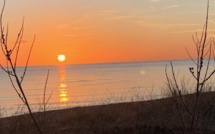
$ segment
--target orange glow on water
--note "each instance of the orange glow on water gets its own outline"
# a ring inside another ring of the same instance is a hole
[[[70,99],[69,99],[67,87],[66,81],[66,77],[65,70],[64,66],[61,66],[59,72],[60,70],[59,75],[59,102],[62,103],[64,103],[60,105],[65,106],[67,105],[65,103],[69,102]]]
[[[60,83],[60,88],[66,88],[68,86],[64,83]]]

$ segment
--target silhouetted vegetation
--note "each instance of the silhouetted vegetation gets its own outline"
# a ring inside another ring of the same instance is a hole
[[[72,134],[70,133],[81,134],[85,133],[88,134],[140,134],[144,133],[151,134],[164,133],[169,134],[173,134],[177,133],[180,134],[184,132],[188,134],[190,130],[189,128],[190,124],[186,124],[187,127],[184,130],[180,120],[178,110],[173,97],[168,98],[155,100],[134,102],[115,104],[108,104],[100,106],[96,106],[80,107],[68,109],[52,111],[46,111],[46,122],[44,122],[43,117],[43,112],[35,113],[34,112],[34,116],[37,120],[40,125],[43,132],[50,134]],[[196,133],[214,133],[215,131],[214,124],[215,126],[215,117],[212,109],[214,104],[208,102],[213,102],[215,96],[214,92],[201,93],[201,101],[198,106],[202,109],[199,115],[199,125],[194,129]],[[28,115],[19,115],[21,116],[16,116],[4,118],[0,119],[0,132],[7,134],[12,133],[21,134],[38,133],[38,132],[33,122]],[[187,100],[188,107],[192,106],[194,103],[193,99],[188,98],[194,98],[195,94],[182,96]],[[186,112],[186,108],[182,108],[182,112]],[[188,112],[183,116],[189,117]],[[186,121],[189,120],[185,117]]]
[[[201,34],[199,38],[197,33],[193,37],[193,41],[196,47],[197,57],[198,58],[194,58],[188,53],[195,66],[196,67],[189,67],[189,70],[194,79],[195,83],[195,89],[193,98],[185,98],[183,93],[184,87],[183,85],[179,85],[175,75],[174,68],[172,62],[171,63],[172,76],[171,78],[168,74],[166,69],[166,73],[167,83],[169,89],[176,104],[178,113],[179,113],[179,117],[180,117],[184,132],[182,133],[188,133],[184,130],[189,129],[189,134],[195,133],[200,124],[200,116],[203,110],[203,109],[200,105],[202,100],[201,95],[204,91],[207,91],[207,83],[209,79],[213,76],[215,72],[215,71],[214,67],[212,70],[210,69],[211,65],[211,58],[215,59],[214,56],[214,46],[215,44],[214,39],[208,39],[208,22],[209,4],[209,0],[208,0],[207,7],[206,20]],[[192,105],[188,105],[188,101],[192,101],[191,102]],[[214,103],[214,99],[213,101],[212,99],[210,103]],[[210,113],[213,114],[215,113]]]
[[[36,128],[37,128],[38,132],[42,134],[42,132],[33,114],[29,103],[22,84],[24,80],[26,73],[30,57],[31,53],[35,40],[35,35],[31,45],[27,59],[23,73],[22,73],[20,77],[17,72],[17,67],[18,57],[20,50],[20,48],[22,41],[24,29],[24,18],[22,24],[16,39],[15,43],[10,48],[11,44],[8,43],[8,30],[9,32],[8,24],[6,28],[3,25],[3,15],[5,7],[5,4],[6,0],[4,0],[3,6],[2,9],[0,16],[0,23],[1,43],[1,48],[7,63],[5,64],[8,66],[4,67],[1,64],[0,66],[5,72],[8,76],[12,86],[17,94],[18,96],[26,106],[29,112],[30,116],[33,121]],[[47,85],[48,75],[47,78],[44,90],[44,102],[43,100],[44,108],[44,112],[45,110],[46,102],[45,97],[46,83]],[[15,58],[13,60],[13,54]]]

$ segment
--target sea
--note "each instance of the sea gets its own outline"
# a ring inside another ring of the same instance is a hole
[[[54,110],[86,106],[110,104],[114,103],[129,102],[157,99],[169,97],[170,93],[167,87],[167,82],[165,70],[166,70],[169,77],[172,77],[172,73],[170,61],[150,61],[146,62],[135,62],[113,63],[85,64],[46,66],[29,66],[27,69],[26,74],[22,83],[22,86],[33,112],[43,111],[45,102],[46,110]],[[0,117],[12,116],[27,113],[26,107],[21,100],[14,89],[8,75],[2,70],[0,70]],[[178,60],[176,61],[172,61],[176,78],[179,83],[188,83],[192,86],[194,83],[192,75],[189,70],[190,66],[195,68],[196,65],[190,60]],[[25,67],[17,67],[17,73],[21,79]],[[13,79],[15,87],[16,85],[15,79]],[[49,72],[48,79],[47,78],[48,70]],[[46,84],[46,80],[48,80]]]

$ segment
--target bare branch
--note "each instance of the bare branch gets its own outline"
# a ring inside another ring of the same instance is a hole
[[[23,81],[27,70],[28,64],[32,50],[33,46],[35,42],[36,35],[35,35],[30,49],[27,60],[23,74],[21,81],[22,84]]]
[[[21,37],[20,37],[24,31],[24,19],[26,18],[23,17],[22,25],[18,34],[14,45],[11,51],[12,54],[17,45]]]
[[[7,0],[4,0],[4,2],[2,10],[0,16],[0,23],[1,41],[1,47],[2,51],[4,54],[7,61],[7,69],[6,69],[1,66],[3,70],[7,73],[13,87],[19,97],[23,102],[26,106],[33,121],[39,133],[42,134],[42,132],[38,124],[35,119],[33,114],[31,108],[22,86],[22,82],[26,72],[30,56],[33,46],[33,45],[35,41],[35,35],[34,38],[33,43],[32,43],[28,57],[23,75],[23,77],[21,81],[17,74],[16,71],[16,65],[18,57],[18,55],[22,38],[24,29],[23,24],[24,26],[24,20],[23,20],[21,28],[14,46],[13,47],[11,51],[10,49],[9,51],[7,42],[8,36],[8,25],[7,27],[6,36],[5,38],[4,32],[4,28],[2,22],[3,15],[5,6],[5,1]],[[16,56],[15,59],[14,63],[12,62],[11,55],[14,50],[15,49],[17,44],[18,44],[17,52],[15,56]],[[11,71],[9,70],[9,66],[10,64]],[[15,80],[12,79],[12,76],[14,76],[13,77]],[[14,74],[12,75],[10,74]],[[16,86],[15,84],[16,82]]]
[[[9,70],[8,61],[7,62],[7,70],[5,71],[9,72],[8,75],[10,81],[12,85],[12,86],[21,100],[22,100],[25,105],[26,102],[25,101],[17,89],[12,79],[10,74],[12,74],[12,71]],[[14,76],[15,78],[15,73]]]
[[[167,73],[167,64],[165,67],[165,71],[167,82],[169,88],[171,93],[173,94],[172,88],[170,82],[170,80]]]
[[[190,58],[193,62],[194,63],[197,65],[197,64],[190,54],[186,46],[186,50]]]
[[[53,93],[53,89],[47,100],[45,104],[46,106],[49,101]]]
[[[3,6],[1,12],[0,19],[1,33],[5,33],[3,31],[3,27],[2,20],[5,7],[6,3],[6,0],[4,0]]]
[[[4,72],[5,71],[8,75],[14,76],[14,73],[13,75],[11,71],[7,71],[1,64],[0,66]]]
[[[9,27],[7,23],[7,27],[6,34],[5,41],[7,44],[8,35],[8,31]]]
[[[207,35],[208,21],[209,5],[209,0],[208,2],[207,8],[206,19],[205,24],[205,28],[203,32],[204,32],[204,37],[202,45],[202,50],[201,53],[202,51],[201,56],[202,58],[204,54],[205,44],[206,46]]]
[[[165,73],[167,81],[167,84],[170,91],[172,95],[174,100],[177,107],[177,109],[179,113],[180,117],[183,127],[183,131],[183,133],[185,129],[184,128],[185,128],[185,124],[182,111],[181,110],[180,104],[179,103],[177,99],[177,93],[176,95],[172,89],[172,87],[170,83],[171,83],[167,73],[167,64],[165,68]]]
[[[170,62],[171,66],[172,73],[174,82],[175,82],[176,89],[177,89],[179,93],[181,92],[177,83],[175,75],[173,66],[172,62]]]
[[[192,37],[193,41],[196,46],[196,48],[199,42],[198,38],[195,39],[193,34]],[[197,38],[197,35],[196,36]],[[197,40],[197,41],[196,42],[196,40]]]
[[[194,68],[192,67],[190,67],[189,70],[193,77],[197,80],[197,78],[194,73]]]
[[[205,39],[202,38],[204,38],[204,34],[206,27],[206,25],[204,23],[203,30],[202,31],[200,40],[199,44],[198,48],[199,46],[199,50],[201,48],[203,43],[201,42]]]
[[[14,64],[15,69],[16,68],[18,56],[21,43],[23,37],[24,29],[24,25],[23,27],[24,23],[24,21],[23,19],[22,28],[20,31],[22,32],[18,34],[21,34],[20,37],[18,36],[19,37],[18,41],[18,45],[15,59]],[[14,47],[11,51],[12,54],[12,50],[14,49],[15,49],[16,45],[15,43]]]
[[[48,69],[47,77],[46,78],[44,90],[43,99],[44,113],[46,110],[46,89],[49,76],[49,71]]]
[[[204,80],[202,81],[206,80],[206,79],[208,72],[210,64],[211,56],[211,50],[212,48],[210,44],[209,51],[209,56],[206,68],[205,77],[204,75]],[[204,81],[201,85],[204,85],[205,82]],[[204,86],[202,86],[202,87],[203,87]]]
[[[204,83],[210,79],[212,75],[213,76],[215,72],[215,70],[213,70],[210,74],[204,81],[200,83],[200,85],[204,85],[202,84]]]

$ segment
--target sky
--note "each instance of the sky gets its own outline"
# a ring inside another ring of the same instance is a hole
[[[9,36],[8,43],[12,46],[15,41],[22,22],[23,17],[25,17],[24,34],[18,61],[18,65],[25,65],[29,49],[35,34],[36,38],[29,65],[47,65],[70,64],[101,63],[108,62],[124,62],[147,61],[170,60],[185,59],[189,58],[186,47],[192,55],[195,55],[195,47],[192,40],[192,36],[197,32],[200,34],[205,21],[206,8],[207,0],[119,0],[7,0],[3,20],[4,25],[9,25]],[[215,33],[215,1],[211,0],[209,18],[209,36],[212,37]],[[61,63],[56,59],[58,54],[64,54],[67,60]],[[0,64],[5,65],[5,60],[0,52]],[[4,3],[1,0],[0,6]]]

